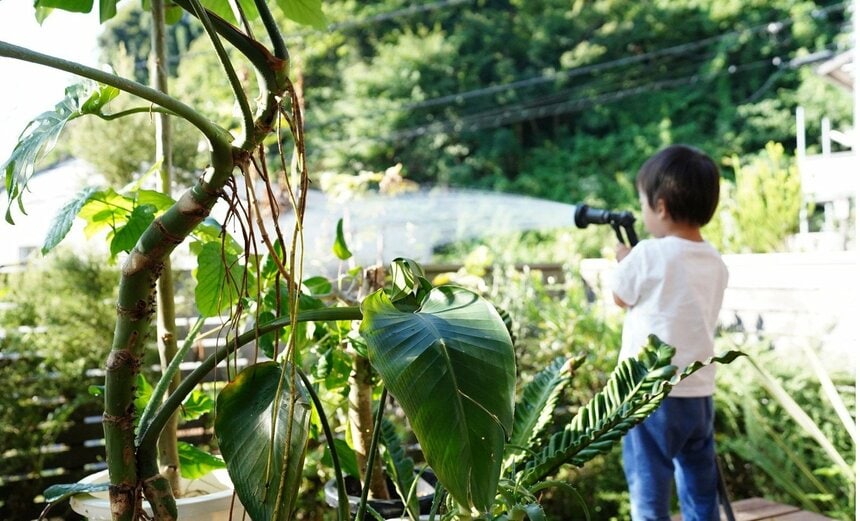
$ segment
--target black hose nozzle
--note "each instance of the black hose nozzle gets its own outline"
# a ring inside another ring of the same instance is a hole
[[[625,241],[621,233],[621,227],[625,230],[630,247],[635,246],[638,241],[633,225],[635,222],[635,216],[629,211],[618,211],[594,208],[584,204],[575,205],[574,214],[574,223],[579,228],[585,228],[590,224],[610,224],[615,231],[617,237],[620,242],[624,243]]]

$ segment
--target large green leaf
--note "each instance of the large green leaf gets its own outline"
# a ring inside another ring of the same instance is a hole
[[[363,319],[360,329],[368,344],[368,353],[371,363],[404,410],[431,466],[444,486],[459,504],[487,511],[493,502],[499,477],[505,441],[512,429],[515,382],[515,364],[512,344],[503,322],[492,305],[466,289],[441,286],[430,291],[417,310],[410,312],[399,311],[382,290],[367,297],[362,304]]]
[[[310,421],[310,408],[301,383],[289,377],[290,370],[275,362],[265,362],[248,367],[220,392],[217,400],[215,424],[215,432],[230,475],[242,504],[255,521],[288,520],[292,518],[301,478]]]

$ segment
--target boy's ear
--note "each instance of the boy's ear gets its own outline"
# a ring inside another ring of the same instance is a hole
[[[664,199],[658,198],[655,203],[654,213],[661,218],[665,218],[669,216]]]

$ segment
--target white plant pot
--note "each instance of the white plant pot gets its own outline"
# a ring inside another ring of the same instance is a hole
[[[243,519],[244,510],[238,499],[233,498],[233,485],[226,469],[218,469],[197,480],[180,480],[185,497],[176,500],[180,520],[197,521],[227,521]],[[110,506],[107,492],[79,494],[71,497],[70,502],[72,510],[92,521],[111,521]],[[108,479],[107,469],[83,478],[79,483],[106,483]],[[144,499],[144,507],[148,515],[152,516],[152,509]]]

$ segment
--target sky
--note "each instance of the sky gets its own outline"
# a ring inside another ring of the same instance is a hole
[[[71,13],[55,10],[40,27],[35,18],[32,0],[0,0],[0,40],[12,44],[93,66],[97,65],[97,49],[96,40],[99,30],[98,13],[83,14]],[[63,97],[65,87],[75,82],[75,77],[66,73],[12,59],[0,57],[0,165],[8,159],[20,133],[29,121],[44,111],[52,109]]]

